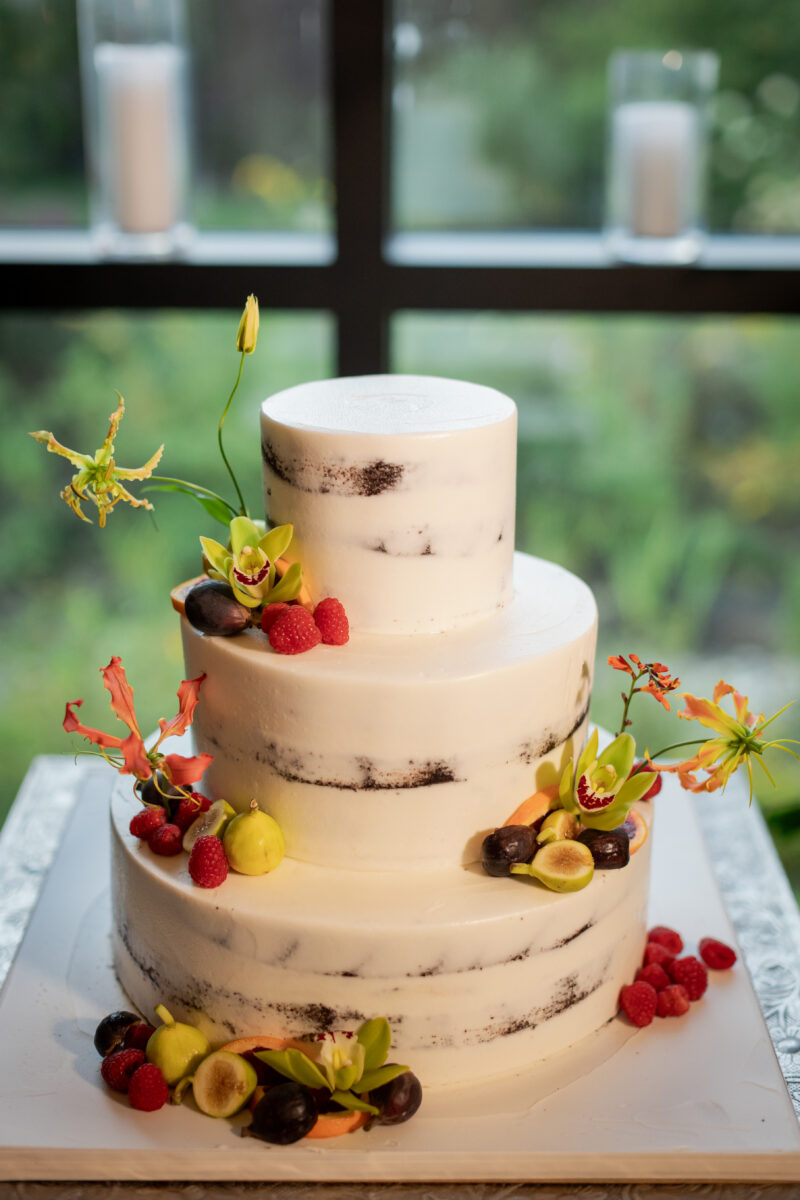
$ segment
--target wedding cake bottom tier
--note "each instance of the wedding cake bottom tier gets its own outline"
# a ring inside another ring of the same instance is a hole
[[[387,1016],[393,1032],[392,1060],[409,1064],[425,1085],[460,1083],[520,1068],[558,1052],[599,1028],[616,1014],[620,987],[633,978],[644,947],[649,868],[649,840],[622,870],[598,871],[584,890],[560,895],[526,879],[492,879],[475,866],[403,873],[349,872],[286,859],[274,873],[256,878],[231,874],[220,888],[206,891],[192,884],[185,855],[160,859],[127,831],[137,803],[119,790],[113,800],[113,951],[119,981],[137,1008],[149,1018],[161,1002],[178,1018],[200,1026],[215,1044],[248,1035],[300,1036],[330,1030],[349,1029],[374,1016]],[[639,807],[649,820],[649,803]]]

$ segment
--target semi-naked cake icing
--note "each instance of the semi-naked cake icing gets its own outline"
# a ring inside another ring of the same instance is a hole
[[[158,860],[127,831],[131,805],[119,793],[114,802],[114,939],[116,968],[124,988],[144,1012],[160,1002],[219,1041],[250,1034],[297,1035],[351,1027],[378,1013],[390,1019],[396,1055],[429,1084],[462,1082],[526,1065],[576,1042],[615,1015],[620,987],[636,971],[644,941],[649,864],[647,843],[624,870],[599,871],[585,890],[560,895],[529,880],[489,878],[479,866],[481,842],[527,795],[555,783],[586,738],[597,622],[595,602],[587,586],[558,566],[514,552],[516,410],[511,400],[488,388],[440,379],[381,376],[319,382],[288,390],[263,403],[261,428],[267,521],[296,526],[290,556],[300,560],[311,596],[340,598],[351,620],[350,642],[294,656],[278,655],[258,628],[227,638],[205,635],[182,620],[187,678],[206,675],[193,726],[197,748],[215,756],[202,786],[242,810],[254,798],[280,822],[288,856],[276,871],[259,879],[231,875],[223,887],[207,892],[192,885],[184,859]]]

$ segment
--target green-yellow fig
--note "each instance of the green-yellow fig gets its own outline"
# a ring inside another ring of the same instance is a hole
[[[257,802],[253,799],[249,809],[233,818],[226,827],[223,836],[223,845],[230,867],[237,872],[249,875],[260,875],[275,869],[283,859],[285,852],[285,842],[283,834],[276,821],[258,808]]]
[[[155,1010],[163,1024],[154,1031],[147,1042],[146,1056],[149,1061],[159,1067],[167,1084],[172,1087],[183,1077],[191,1073],[209,1053],[211,1048],[208,1040],[201,1031],[190,1025],[176,1021],[163,1005],[158,1005]]]

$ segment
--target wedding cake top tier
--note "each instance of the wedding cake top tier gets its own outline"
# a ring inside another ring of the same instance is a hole
[[[261,420],[266,514],[271,525],[291,522],[296,530],[289,557],[302,561],[305,579],[314,597],[335,596],[345,605],[352,627],[364,632],[410,634],[443,632],[493,614],[512,596],[517,412],[511,399],[487,387],[440,378],[396,375],[353,377],[314,382],[280,392],[263,403]]]

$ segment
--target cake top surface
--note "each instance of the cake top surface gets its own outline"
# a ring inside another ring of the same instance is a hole
[[[492,388],[445,378],[408,375],[371,375],[316,381],[287,389],[267,399],[262,406],[262,413],[272,421],[296,428],[335,433],[403,435],[414,434],[438,434],[496,424],[514,417],[515,406],[512,400]]]

